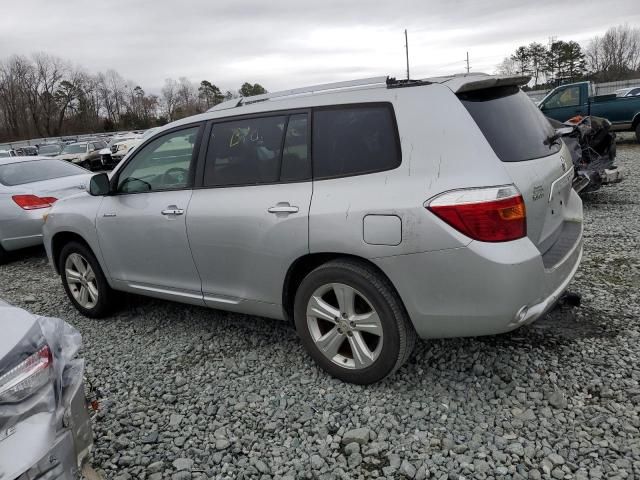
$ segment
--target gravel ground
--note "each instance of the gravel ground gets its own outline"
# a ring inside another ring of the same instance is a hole
[[[605,188],[585,198],[585,257],[571,289],[584,295],[580,309],[556,311],[536,324],[505,335],[471,339],[453,339],[420,343],[411,361],[390,379],[370,387],[346,385],[321,373],[303,351],[291,326],[275,321],[140,298],[129,298],[119,314],[101,322],[80,317],[66,300],[58,278],[50,270],[41,250],[30,251],[0,269],[0,297],[37,313],[65,318],[83,333],[88,380],[104,394],[95,423],[94,468],[106,478],[130,479],[248,478],[273,479],[314,478],[433,478],[437,479],[488,478],[640,478],[640,245],[640,145],[619,145],[619,163],[630,175],[622,184]]]

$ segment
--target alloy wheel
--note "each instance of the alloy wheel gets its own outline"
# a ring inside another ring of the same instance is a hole
[[[65,278],[70,291],[76,301],[82,307],[89,310],[95,307],[98,301],[99,293],[95,274],[89,262],[81,255],[77,253],[72,253],[67,258],[65,262]]]
[[[361,369],[369,367],[376,361],[382,349],[383,339],[383,333],[382,324],[379,316],[369,300],[360,292],[348,285],[340,283],[331,283],[322,286],[315,290],[308,301],[306,313],[308,329],[315,344],[322,354],[334,363],[344,368],[353,369]]]

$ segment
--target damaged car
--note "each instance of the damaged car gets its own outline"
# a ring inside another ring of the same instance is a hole
[[[576,116],[563,123],[549,117],[549,121],[556,130],[556,134],[550,141],[557,141],[561,138],[569,149],[575,172],[573,187],[577,192],[587,193],[600,189],[602,185],[620,182],[625,177],[622,169],[614,164],[616,156],[616,134],[611,129],[612,123],[605,118],[590,116]]]
[[[0,300],[0,316],[4,333],[0,337],[0,479],[17,480],[54,479],[74,479],[78,477],[92,446],[92,429],[84,391],[84,360],[75,357],[81,345],[81,336],[72,326],[59,319],[36,316],[22,309],[14,307]]]

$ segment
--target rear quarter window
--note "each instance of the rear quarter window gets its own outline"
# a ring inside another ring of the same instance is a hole
[[[547,119],[529,97],[516,86],[492,88],[458,94],[459,99],[471,115],[500,160],[507,162],[513,162],[524,161],[544,157],[558,152],[561,147],[561,142],[550,143],[549,138],[554,135],[555,131]]]
[[[390,104],[373,104],[372,105],[340,106],[314,110],[312,127],[313,169],[314,179],[323,179],[371,173],[393,169],[399,166],[401,162],[399,139],[394,114]]]

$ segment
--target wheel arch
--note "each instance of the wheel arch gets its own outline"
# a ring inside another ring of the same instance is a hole
[[[51,256],[53,265],[56,273],[60,274],[59,267],[59,258],[64,246],[70,242],[75,241],[84,245],[97,257],[96,253],[87,241],[80,235],[74,232],[68,231],[61,231],[54,235],[51,240]]]
[[[632,128],[634,131],[639,124],[640,126],[640,112],[636,113],[632,121]]]
[[[321,265],[333,260],[341,259],[348,260],[352,260],[363,264],[373,269],[389,282],[402,303],[402,300],[395,286],[388,276],[374,263],[370,260],[363,257],[343,253],[331,252],[322,252],[320,253],[310,253],[296,259],[290,266],[285,277],[282,293],[282,303],[285,320],[293,322],[293,307],[297,290],[301,282],[306,275]]]

